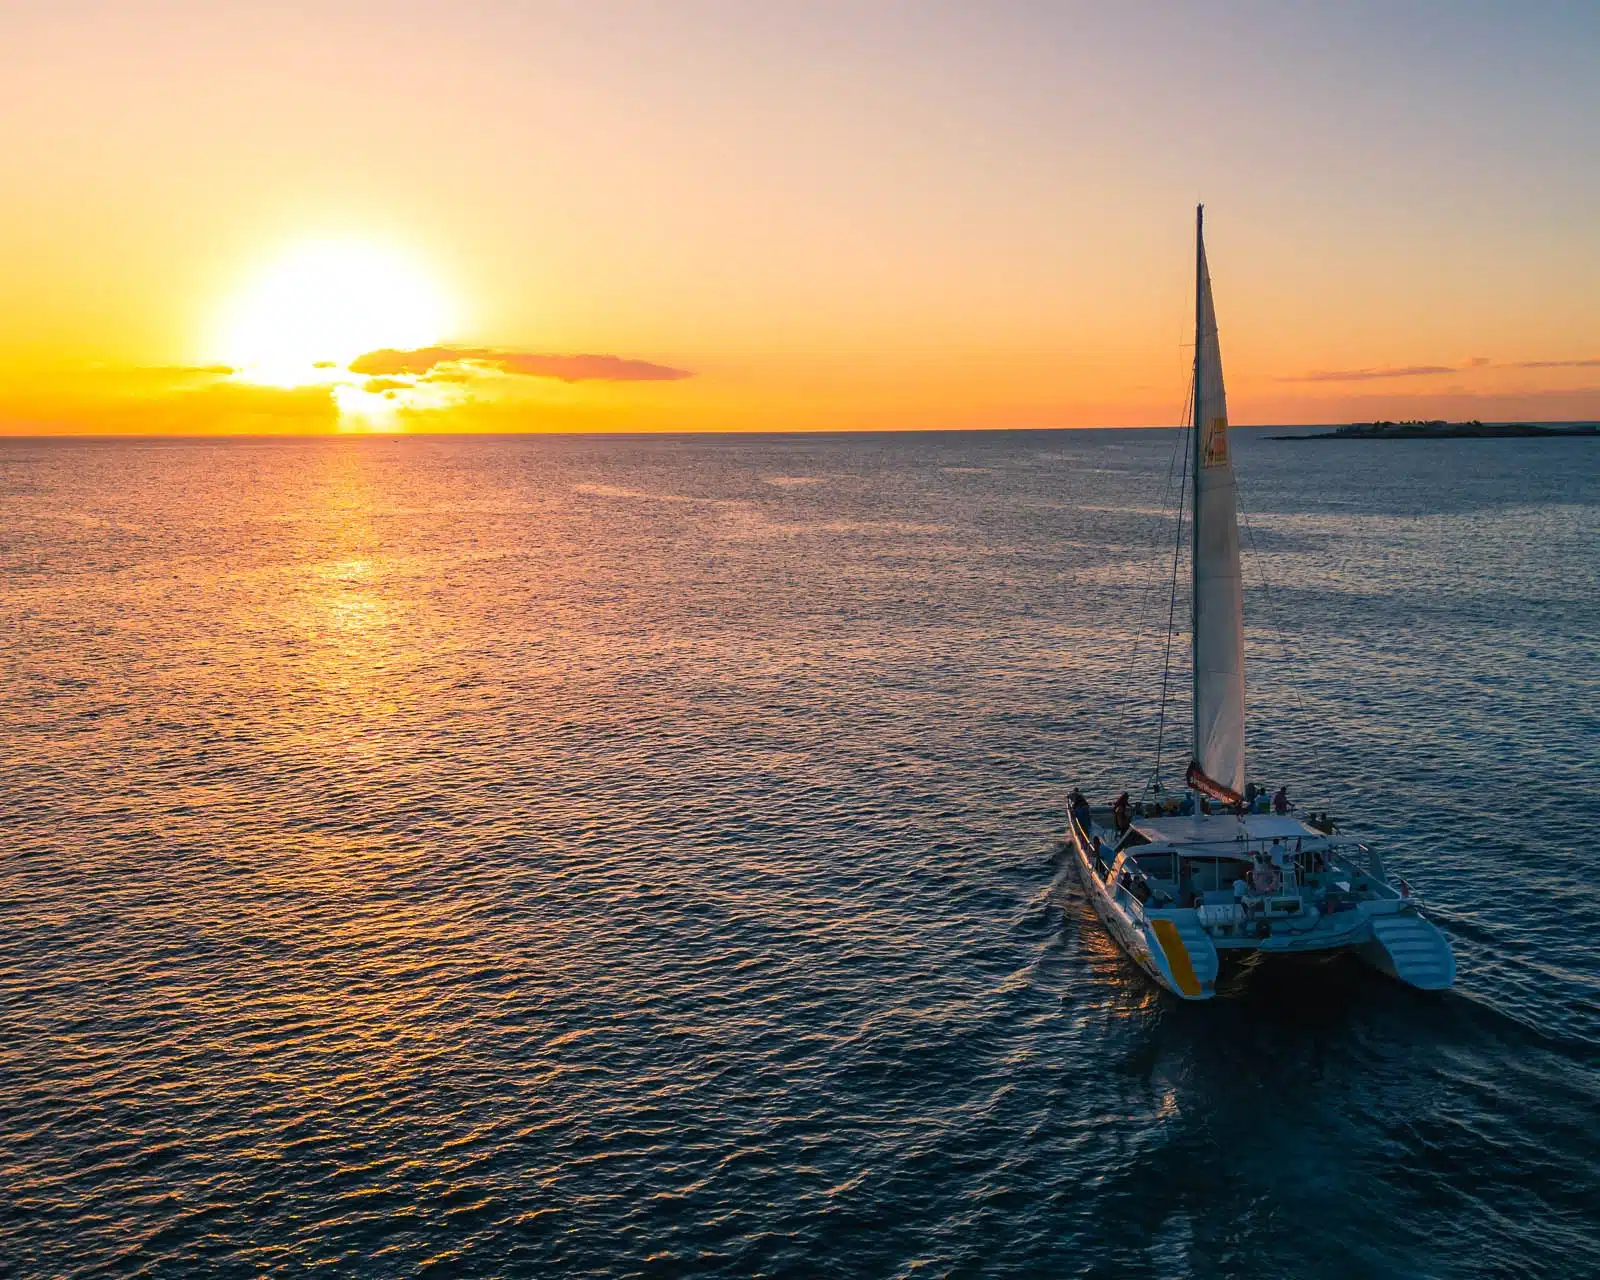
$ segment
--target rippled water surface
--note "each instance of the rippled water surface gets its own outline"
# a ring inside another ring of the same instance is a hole
[[[0,443],[0,1273],[23,1277],[301,1274],[393,1276],[1479,1276],[1600,1274],[1600,658],[1600,445],[1584,440],[1287,444],[1235,433],[1256,558],[1247,566],[1252,770],[1380,847],[1421,892],[1458,952],[1459,990],[1429,997],[1346,963],[1245,968],[1210,1005],[1181,1005],[1154,991],[1108,942],[1052,848],[1070,785],[1102,795],[1150,771],[1161,657],[1140,617],[1165,619],[1165,588],[1142,592],[1173,545],[1159,514],[1172,432],[963,435]]]

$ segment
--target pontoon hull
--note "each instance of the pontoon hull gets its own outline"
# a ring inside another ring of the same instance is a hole
[[[1215,994],[1215,979],[1220,963],[1215,947],[1193,947],[1173,921],[1163,921],[1173,927],[1157,930],[1152,921],[1139,922],[1120,908],[1105,883],[1093,870],[1088,849],[1074,830],[1069,830],[1065,844],[1071,850],[1085,894],[1104,926],[1126,955],[1157,984],[1183,1000],[1206,1000]]]
[[[1222,956],[1329,954],[1347,950],[1365,963],[1406,984],[1424,990],[1443,990],[1454,984],[1455,966],[1449,943],[1434,925],[1419,915],[1410,899],[1392,896],[1361,901],[1336,914],[1316,916],[1310,927],[1283,928],[1262,936],[1241,936],[1226,928],[1213,935],[1194,908],[1167,907],[1149,910],[1122,900],[1114,884],[1094,871],[1092,851],[1075,824],[1070,824],[1063,843],[1070,852],[1089,903],[1120,948],[1157,984],[1185,1001],[1212,999]]]
[[[1437,927],[1414,912],[1373,918],[1370,939],[1354,950],[1365,963],[1410,986],[1424,990],[1444,990],[1454,986],[1455,964],[1452,948]]]

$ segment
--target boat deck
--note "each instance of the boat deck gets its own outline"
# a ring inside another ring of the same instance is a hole
[[[1087,823],[1072,818],[1068,834],[1090,902],[1129,956],[1161,985],[1186,999],[1211,998],[1222,952],[1300,953],[1348,949],[1370,964],[1417,988],[1442,990],[1454,981],[1454,963],[1447,940],[1420,914],[1403,881],[1391,885],[1378,858],[1368,850],[1289,814],[1140,814],[1119,834],[1111,823],[1109,810],[1098,810]]]
[[[1347,932],[1363,927],[1356,904],[1388,900],[1397,904],[1400,895],[1361,846],[1351,846],[1296,816],[1273,814],[1146,814],[1135,818],[1119,835],[1104,810],[1105,823],[1091,819],[1086,845],[1099,839],[1102,857],[1093,869],[1106,885],[1107,894],[1137,918],[1149,920],[1191,912],[1219,947],[1259,946],[1271,938],[1274,949],[1317,944],[1330,945]]]

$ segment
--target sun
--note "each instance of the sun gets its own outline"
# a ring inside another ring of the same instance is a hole
[[[412,349],[438,343],[451,328],[451,308],[433,280],[403,254],[367,241],[323,240],[303,243],[279,255],[241,291],[222,316],[219,337],[221,358],[250,380],[289,386],[327,380],[327,370],[343,367],[361,354],[382,348]]]

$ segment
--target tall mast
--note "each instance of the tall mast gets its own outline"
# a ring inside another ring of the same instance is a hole
[[[1199,486],[1201,459],[1202,405],[1201,365],[1203,310],[1203,204],[1197,205],[1196,234],[1195,330],[1190,484],[1193,497],[1191,521],[1191,628],[1192,720],[1191,759],[1198,759],[1200,750],[1199,705],[1199,603],[1198,580],[1200,526],[1199,521]]]

